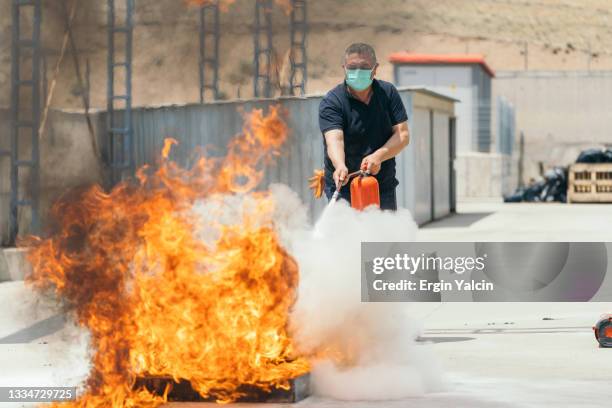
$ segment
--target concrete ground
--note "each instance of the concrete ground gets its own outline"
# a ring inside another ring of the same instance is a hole
[[[425,241],[545,241],[612,241],[612,205],[606,204],[523,203],[458,203],[458,213],[423,226],[419,231],[418,240]]]
[[[448,390],[397,401],[341,401],[312,397],[293,406],[302,407],[321,407],[502,408],[539,408],[543,407],[608,408],[612,399],[612,349],[598,349],[591,329],[601,314],[612,312],[612,303],[458,303],[432,304],[416,303],[411,305],[412,316],[424,322],[424,330],[419,346],[428,349],[442,367],[442,375],[448,384]],[[0,282],[0,298],[4,307],[0,308],[0,386],[53,385],[76,385],[86,374],[87,356],[81,335],[67,324],[51,305],[38,299],[20,282]],[[420,228],[418,239],[423,240],[480,240],[545,241],[549,240],[606,241],[612,233],[612,206],[597,205],[527,204],[461,204],[458,214]],[[208,405],[172,403],[169,407],[187,408]],[[0,402],[0,407],[33,405],[14,405]],[[288,406],[271,404],[265,407]]]
[[[349,407],[372,408],[378,407],[403,408],[541,408],[550,406],[568,408],[609,408],[612,397],[612,373],[606,368],[612,361],[612,350],[596,348],[591,328],[600,311],[612,310],[612,305],[580,304],[498,304],[494,305],[470,304],[446,304],[421,308],[422,317],[427,316],[423,347],[430,348],[442,364],[450,390],[397,401],[378,401],[344,402],[318,398],[309,398],[296,406],[334,408]],[[176,408],[194,408],[203,404],[174,404],[167,405]]]

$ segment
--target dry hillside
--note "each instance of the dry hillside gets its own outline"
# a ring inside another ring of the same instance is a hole
[[[533,69],[561,70],[612,69],[612,0],[386,0],[309,0],[310,29],[308,54],[309,70],[308,93],[323,92],[342,78],[339,63],[343,48],[351,41],[366,41],[376,45],[381,62],[380,76],[390,80],[392,71],[386,59],[389,53],[399,50],[436,53],[483,53],[495,70]],[[186,6],[184,0],[136,0],[134,51],[134,103],[140,105],[195,102],[198,98],[197,49],[197,9]],[[247,97],[252,93],[252,31],[254,0],[236,0],[222,16],[221,63],[221,90],[224,98]],[[91,101],[94,107],[104,107],[106,95],[106,0],[78,0],[74,29],[82,70],[87,59],[90,64]],[[61,45],[64,28],[64,18],[59,6],[63,0],[42,0],[45,5],[43,31],[45,53],[47,57],[47,77],[51,81]],[[0,107],[9,104],[10,55],[10,0],[0,0]],[[68,53],[61,64],[53,103],[55,107],[76,108],[81,107],[80,88],[75,76],[72,57]],[[278,6],[274,13],[274,45],[280,69],[280,83],[284,80],[286,70],[283,64],[288,44],[288,17]]]

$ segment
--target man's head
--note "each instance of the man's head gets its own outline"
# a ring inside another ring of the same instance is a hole
[[[370,85],[375,75],[378,64],[376,58],[375,50],[369,44],[361,43],[355,43],[348,46],[345,51],[344,56],[343,67],[345,70],[346,81],[349,86],[358,91],[366,90]]]

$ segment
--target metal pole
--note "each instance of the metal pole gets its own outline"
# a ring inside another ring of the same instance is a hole
[[[19,44],[20,20],[20,13],[18,1],[13,0],[12,9],[12,29],[11,58],[11,118],[13,122],[11,128],[10,152],[11,164],[11,189],[9,219],[9,244],[14,245],[18,232],[18,206],[17,202],[18,190],[18,179],[19,169],[16,165],[19,145],[18,138],[19,128],[18,128],[20,100],[19,95],[19,83],[20,60],[21,58]]]
[[[135,169],[133,132],[131,107],[132,103],[132,72],[133,20],[134,0],[125,0],[126,8],[125,22],[123,26],[116,26],[116,5],[115,0],[108,0],[108,47],[107,70],[108,74],[107,93],[108,158],[111,175],[111,184],[114,184],[133,174]],[[123,68],[125,76],[123,85],[124,93],[116,93],[115,86],[115,70],[119,68]],[[115,45],[115,37],[118,33],[125,36],[125,46],[123,50],[123,59],[117,60]],[[115,101],[124,101],[122,120],[118,122],[118,114],[115,110]]]
[[[42,18],[41,0],[13,0],[12,5],[11,80],[11,134],[10,147],[11,169],[11,189],[9,215],[9,244],[14,244],[19,233],[19,207],[30,207],[31,215],[30,232],[37,233],[40,225],[39,214],[40,167],[39,141],[41,80],[41,62],[40,29]],[[22,9],[28,7],[32,7],[32,38],[22,38],[20,20]],[[29,167],[30,197],[26,198],[20,190],[19,179],[20,167]],[[30,117],[21,118],[21,104],[20,93],[23,88],[31,90],[31,97],[29,111]],[[21,79],[21,60],[26,55],[22,50],[31,49],[31,72],[25,79]],[[23,159],[19,150],[20,142],[23,137],[22,131],[28,130],[30,142],[30,153],[29,158]]]
[[[32,221],[31,228],[33,232],[37,232],[40,226],[39,213],[40,172],[39,131],[41,100],[40,99],[40,67],[41,63],[40,52],[40,31],[42,16],[41,0],[34,0],[34,25],[33,30],[32,73],[33,88],[32,101],[32,121],[35,125],[32,130],[31,136],[32,142],[32,169],[30,177],[32,182],[31,186],[31,205]]]
[[[107,7],[107,24],[108,22],[107,33],[108,50],[107,59],[107,128],[108,130],[107,151],[110,170],[111,185],[115,183],[115,178],[113,162],[115,158],[115,143],[112,130],[114,125],[114,103],[113,99],[114,93],[114,66],[115,44],[114,39],[115,17],[114,9],[115,7],[114,0],[108,0]]]
[[[41,54],[42,72],[42,79],[41,77],[42,85],[42,101],[46,101],[47,100],[48,92],[48,79],[47,56],[43,54],[42,56]]]
[[[132,62],[133,56],[132,52],[133,48],[133,20],[134,0],[127,0],[126,33],[126,76],[125,80],[126,84],[126,100],[125,115],[126,141],[129,156],[125,162],[125,166],[130,176],[135,173],[134,152],[133,128],[132,123]]]
[[[524,185],[524,179],[523,181],[524,173],[524,133],[522,130],[520,134],[519,148],[519,152],[518,173],[518,183],[519,187],[523,187]]]
[[[253,38],[254,42],[254,83],[253,81],[254,89],[254,97],[259,97],[259,89],[260,55],[259,33],[261,24],[260,19],[260,0],[256,0],[255,7],[255,18]]]
[[[205,66],[205,17],[204,6],[200,7],[199,22],[199,93],[200,91],[199,99],[200,103],[204,103],[205,91],[205,78],[204,74]]]
[[[218,81],[219,65],[220,23],[220,13],[218,1],[211,4],[200,7],[199,38],[199,67],[200,103],[204,103],[206,95],[206,89],[210,90],[214,99],[219,99],[219,93]],[[207,73],[212,74],[209,81]]]
[[[254,45],[254,97],[271,97],[271,78],[272,34],[272,22],[271,18],[272,4],[271,0],[256,0],[255,6]],[[265,57],[264,66],[261,63],[261,55]],[[261,43],[262,35],[265,40],[264,44]]]
[[[85,76],[85,92],[87,104],[88,108],[90,106],[91,94],[91,82],[90,78],[91,76],[90,59],[86,57]]]
[[[214,8],[214,52],[213,79],[213,83],[214,95],[215,99],[219,99],[219,87],[218,83],[219,75],[219,58],[220,36],[220,10],[219,6],[217,2]]]
[[[292,6],[290,18],[290,42],[291,46],[290,59],[291,68],[290,75],[290,93],[296,96],[296,89],[299,89],[299,95],[304,95],[307,76],[307,63],[306,50],[307,28],[306,0],[292,0]]]
[[[272,52],[272,0],[268,0],[266,6],[265,10],[266,32],[266,65],[265,94],[267,98],[271,97],[271,86]]]

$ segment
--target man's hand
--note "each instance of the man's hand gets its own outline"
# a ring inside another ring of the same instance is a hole
[[[381,166],[382,161],[379,155],[375,152],[365,157],[362,161],[360,168],[369,172],[370,174],[375,175],[379,173]]]
[[[337,189],[341,186],[343,186],[347,184],[348,180],[348,169],[345,165],[341,165],[336,168],[333,174],[333,176],[336,188]]]

